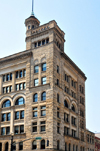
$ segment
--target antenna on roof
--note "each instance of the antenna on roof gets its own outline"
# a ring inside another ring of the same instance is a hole
[[[32,0],[32,11],[31,15],[35,16],[34,15],[34,9],[33,11],[34,7],[34,0]]]

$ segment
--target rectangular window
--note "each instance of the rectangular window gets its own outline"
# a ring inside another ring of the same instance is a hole
[[[20,78],[19,77],[19,72],[17,70],[16,75],[16,79]]]
[[[37,117],[38,113],[37,112],[37,107],[34,107],[33,110],[33,117]]]
[[[20,133],[24,133],[24,125],[21,125],[20,128]]]
[[[57,117],[60,118],[60,115],[59,110],[61,109],[57,108]]]
[[[57,123],[57,133],[60,133],[60,123]]]
[[[19,77],[22,78],[23,76],[23,74],[22,69],[19,73]]]
[[[3,82],[7,81],[6,80],[6,76],[4,74],[3,76]]]
[[[12,73],[10,73],[10,80],[12,80]]]
[[[50,43],[49,42],[49,38],[46,39],[46,44]]]
[[[23,72],[23,77],[26,77],[26,69],[24,69]]]
[[[59,66],[57,64],[57,73],[59,73]]]
[[[10,79],[10,75],[8,73],[6,76],[6,81],[9,81]]]
[[[6,87],[6,93],[9,93],[9,87]]]
[[[19,150],[23,150],[23,142],[19,142]]]
[[[12,92],[12,86],[10,86],[10,92]]]
[[[23,83],[19,84],[19,90],[22,90],[23,88],[23,84],[21,84]]]
[[[46,84],[46,77],[43,77],[42,79],[42,83],[43,85]]]
[[[6,114],[2,114],[2,121],[6,121]]]
[[[16,84],[16,91],[20,90],[19,89],[19,84]]]
[[[32,123],[32,132],[37,132],[37,122],[33,122],[35,123]]]
[[[46,71],[46,63],[43,63],[42,66],[42,71]]]
[[[1,128],[1,135],[5,135],[5,128],[3,128],[5,127]]]
[[[10,133],[10,127],[6,127],[6,134],[9,135]]]
[[[45,40],[43,40],[42,43],[42,45],[45,45]]]
[[[3,93],[6,93],[6,89],[7,88],[3,87]]]
[[[64,120],[65,122],[69,122],[69,114],[64,113]]]
[[[57,79],[57,84],[59,87],[59,79]]]
[[[26,89],[26,83],[24,81],[23,85],[23,89]]]
[[[37,47],[37,43],[34,43],[34,46]]]
[[[74,130],[72,130],[72,137],[76,137],[76,131]]]
[[[41,129],[40,127],[41,131],[41,132],[45,131],[45,129],[46,125],[44,124],[46,124],[45,121],[41,121],[40,124]]]
[[[15,126],[15,132],[14,130],[15,134],[17,134],[19,133],[19,126]]]
[[[34,82],[34,86],[38,86],[38,79],[35,79]]]
[[[20,119],[24,119],[24,111],[21,111],[20,114]]]
[[[41,46],[41,41],[39,41],[38,44],[38,46]]]
[[[17,112],[15,112],[15,120],[19,119],[19,111]]]
[[[9,113],[7,113],[7,121],[10,121],[11,114]]]
[[[37,64],[34,68],[34,73],[38,73],[39,71],[39,66]]]
[[[41,116],[46,116],[46,106],[42,106],[41,109]]]

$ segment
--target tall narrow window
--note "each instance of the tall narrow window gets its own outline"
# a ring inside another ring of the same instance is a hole
[[[23,142],[19,142],[19,150],[23,150]]]
[[[33,96],[33,102],[37,102],[38,100],[38,94],[36,92]]]
[[[35,79],[34,82],[34,86],[38,86],[38,79]]]
[[[33,117],[37,117],[38,113],[37,112],[37,107],[34,107],[33,110]]]
[[[37,143],[35,139],[32,143],[32,148],[33,150],[37,149]]]
[[[8,151],[9,147],[8,141],[5,145],[5,151]]]
[[[46,71],[46,63],[43,63],[42,66],[42,71]]]
[[[40,122],[41,132],[45,131],[46,127],[45,129],[46,125],[46,122],[44,121],[42,121]]]
[[[24,119],[24,111],[21,111],[20,114],[20,119]]]
[[[42,106],[41,109],[41,116],[46,116],[46,106]]]
[[[45,140],[42,140],[41,143],[41,149],[45,149]]]
[[[24,133],[24,125],[21,125],[20,128],[20,133]]]
[[[41,95],[41,100],[44,101],[46,100],[46,92],[43,92]]]
[[[37,64],[34,68],[34,73],[38,73],[39,71],[39,66]]]
[[[57,73],[59,73],[59,66],[57,64]]]
[[[6,114],[2,114],[2,121],[6,121]]]
[[[35,123],[32,123],[32,132],[37,132],[37,122],[33,122]]]
[[[59,103],[60,102],[59,99],[59,94],[57,94],[57,102]]]
[[[2,143],[0,143],[0,151],[2,151]]]
[[[5,127],[4,127],[2,128],[1,129],[1,135],[5,135]]]
[[[57,84],[59,87],[59,79],[57,79]]]
[[[42,83],[43,85],[46,84],[46,77],[43,77],[42,79]]]
[[[46,39],[46,44],[50,43],[49,42],[49,38]]]
[[[9,113],[7,113],[7,121],[10,121],[11,114]]]
[[[59,139],[57,142],[57,150],[59,150],[60,146],[59,148],[60,144],[59,146]]]
[[[6,135],[9,135],[10,133],[10,127],[6,127]]]

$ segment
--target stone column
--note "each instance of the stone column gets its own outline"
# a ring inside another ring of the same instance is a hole
[[[2,76],[0,76],[0,96],[2,93]]]
[[[39,64],[39,72],[38,77],[39,81],[39,85],[41,85],[41,64]]]
[[[12,75],[12,92],[15,91],[15,72],[13,72]]]
[[[11,114],[10,127],[10,133],[14,133],[14,117],[13,106],[11,109]]]

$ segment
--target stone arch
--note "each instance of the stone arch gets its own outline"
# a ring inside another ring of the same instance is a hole
[[[16,94],[13,98],[13,106],[14,106],[17,99],[21,97],[23,97],[26,102],[26,99],[25,94],[18,93],[20,94]]]
[[[2,98],[0,102],[0,108],[2,108],[2,104],[7,100],[9,100],[11,102],[11,106],[13,106],[13,102],[11,98],[11,97],[6,96]]]
[[[70,105],[71,101],[70,101],[69,97],[65,96],[67,97],[64,97],[64,102],[66,100],[68,104],[69,107],[68,107],[70,110]]]
[[[47,62],[46,61],[46,57],[42,57],[41,59],[41,63]]]
[[[39,64],[39,60],[37,59],[34,60],[34,65],[35,65]]]
[[[72,101],[71,106],[71,110],[73,105],[75,107],[75,111],[77,114],[77,105],[75,101]]]

